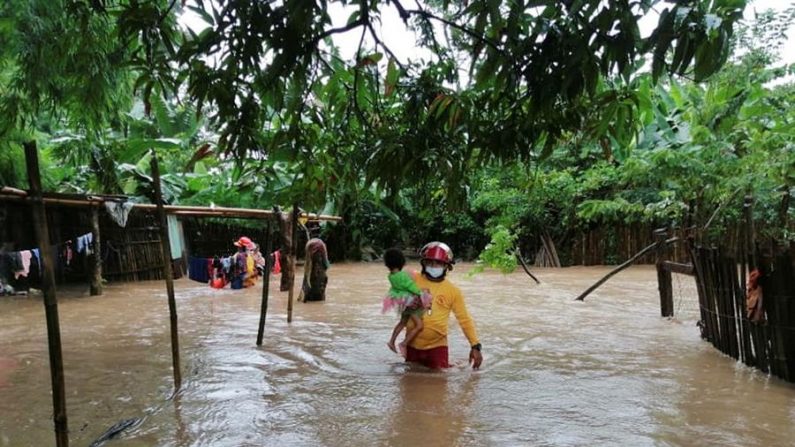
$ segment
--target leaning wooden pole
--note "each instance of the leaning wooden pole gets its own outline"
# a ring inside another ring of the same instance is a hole
[[[262,294],[261,313],[259,322],[257,340],[256,342],[257,346],[261,346],[264,334],[264,328],[266,319],[269,295],[269,284],[272,264],[270,260],[272,249],[272,237],[271,228],[272,219],[268,219],[266,222],[266,237],[265,252],[263,253],[265,260]]]
[[[658,244],[663,243],[669,244],[677,241],[680,239],[676,237],[664,241],[656,242],[648,246],[642,250],[622,264],[618,266],[586,290],[575,299],[582,301],[588,295],[600,286],[610,278],[616,274],[630,266],[633,262],[658,246]]]
[[[165,278],[167,291],[170,319],[171,340],[172,350],[172,358],[175,392],[181,388],[181,375],[179,349],[178,328],[178,321],[173,281],[169,232],[165,210],[163,204],[159,167],[156,152],[152,150],[151,168],[160,230],[161,248],[163,267],[163,273]]]
[[[102,262],[100,238],[99,209],[99,206],[94,206],[91,210],[91,218],[93,238],[93,258],[92,273],[90,287],[90,296],[102,295]]]
[[[69,443],[62,352],[54,273],[54,258],[49,238],[49,232],[42,194],[42,190],[38,160],[37,146],[34,140],[23,144],[26,158],[26,165],[32,199],[32,209],[33,221],[41,257],[42,289],[44,297],[45,313],[48,336],[48,342],[53,403],[53,416],[57,447],[67,447]]]
[[[290,264],[293,270],[289,287],[287,309],[287,322],[291,323],[292,319],[294,291],[295,285],[295,268],[296,264],[297,240],[296,236],[299,213],[297,204],[294,204],[291,219],[291,244],[289,256],[290,256]]]
[[[519,248],[517,248],[515,252],[515,254],[521,265],[526,273],[538,284],[540,284],[540,281],[530,272],[529,268],[523,258]]]

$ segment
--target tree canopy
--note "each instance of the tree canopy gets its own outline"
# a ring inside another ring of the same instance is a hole
[[[365,247],[380,247],[415,238],[444,238],[474,257],[491,241],[490,263],[511,267],[502,256],[506,245],[525,244],[544,229],[560,242],[591,226],[630,222],[681,224],[688,208],[700,205],[702,226],[711,215],[706,210],[737,199],[742,191],[760,191],[760,218],[784,223],[779,202],[793,187],[793,87],[768,85],[792,70],[774,66],[773,55],[795,13],[761,14],[749,26],[739,22],[746,4],[744,0],[490,1],[390,1],[9,0],[0,7],[0,182],[24,186],[19,142],[35,138],[43,142],[49,186],[61,190],[149,195],[148,151],[155,148],[163,160],[165,199],[175,203],[266,207],[297,202],[310,209],[343,214],[346,223],[330,230],[330,236],[344,239],[348,256],[358,257]],[[413,32],[429,57],[398,58],[378,30],[390,10]],[[359,43],[353,58],[346,58],[334,42],[340,34],[352,34]],[[648,14],[657,19],[653,30],[643,35],[637,22]],[[716,231],[737,217],[727,213],[712,223]],[[185,26],[187,13],[203,20],[203,28]],[[342,23],[332,10],[350,15]],[[783,237],[787,224],[776,224]]]
[[[421,160],[430,150],[452,166],[445,175],[455,179],[467,168],[461,161],[476,158],[516,158],[546,155],[564,131],[584,126],[594,101],[601,104],[617,102],[601,120],[624,119],[637,112],[631,93],[604,85],[607,78],[630,82],[639,65],[650,60],[654,81],[664,72],[687,74],[700,81],[716,71],[728,57],[733,26],[745,7],[745,0],[676,1],[643,0],[599,1],[434,1],[405,5],[399,1],[263,1],[87,0],[13,0],[3,6],[3,34],[6,85],[1,93],[4,128],[27,128],[44,110],[98,132],[116,121],[131,99],[140,97],[149,113],[154,95],[189,102],[220,134],[218,148],[236,157],[307,156],[317,144],[315,126],[334,131],[339,144],[352,145],[373,159],[374,176],[393,186],[406,176],[382,165],[398,155],[397,164],[415,172],[430,173],[440,160]],[[419,44],[434,52],[434,60],[400,62],[377,34],[375,26],[385,8],[395,8],[406,25],[420,34]],[[341,60],[334,49],[334,34],[359,33],[375,42],[374,48],[360,47],[355,60]],[[208,24],[199,34],[177,23],[180,12],[190,10]],[[660,14],[656,30],[643,39],[637,21],[653,9]],[[328,11],[336,3],[353,11],[345,25],[334,27]]]

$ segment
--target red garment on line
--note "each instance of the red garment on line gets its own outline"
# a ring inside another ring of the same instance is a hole
[[[279,274],[281,273],[280,254],[280,250],[276,250],[273,254],[274,258],[274,263],[272,272],[275,274]]]

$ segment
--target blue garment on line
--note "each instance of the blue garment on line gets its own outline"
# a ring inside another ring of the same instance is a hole
[[[81,254],[84,253],[90,256],[91,252],[91,246],[93,243],[93,233],[88,233],[78,237],[76,241],[76,252]]]
[[[203,258],[189,257],[188,270],[188,275],[190,279],[196,281],[204,283],[208,283],[210,279],[208,268],[208,258]]]

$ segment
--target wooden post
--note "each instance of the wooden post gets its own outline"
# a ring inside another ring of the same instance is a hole
[[[266,318],[269,294],[269,285],[271,269],[272,264],[270,260],[272,249],[271,219],[266,220],[266,236],[265,253],[261,253],[264,255],[265,261],[262,296],[261,311],[258,330],[257,340],[256,345],[261,347],[264,333],[264,327]]]
[[[179,390],[181,386],[181,376],[179,352],[178,322],[173,281],[170,244],[165,210],[163,207],[163,202],[161,188],[159,167],[156,153],[153,149],[152,154],[151,165],[157,211],[159,220],[161,249],[163,266],[163,274],[165,278],[167,291],[170,319],[173,373],[174,377],[175,391]]]
[[[280,284],[280,291],[289,291],[294,278],[294,267],[290,253],[293,246],[292,239],[291,223],[289,215],[285,212],[278,211],[278,207],[273,208],[278,212],[279,229],[281,237],[281,252],[281,264],[282,270]]]
[[[54,258],[49,238],[49,230],[43,200],[36,141],[30,141],[23,144],[26,157],[26,165],[32,203],[33,224],[36,231],[37,240],[41,256],[42,290],[44,297],[45,312],[48,337],[49,356],[53,402],[53,416],[57,447],[67,447],[69,443],[65,393],[65,384],[59,322],[54,273]]]
[[[90,296],[102,295],[102,262],[100,238],[99,209],[98,205],[91,208],[91,217],[93,237],[93,266],[90,287]]]
[[[295,270],[297,246],[296,241],[297,240],[296,236],[298,220],[298,205],[294,203],[291,219],[291,244],[289,256],[290,256],[290,262],[291,268]],[[295,278],[295,272],[293,270],[289,286],[287,309],[287,322],[291,324],[292,318]]]
[[[654,232],[657,245],[656,252],[656,265],[658,281],[658,288],[660,296],[661,317],[673,317],[674,309],[672,291],[672,283],[671,272],[665,268],[664,261],[666,250],[665,240],[667,235],[665,229],[659,229]]]

